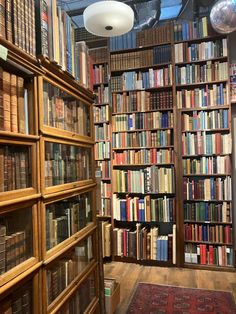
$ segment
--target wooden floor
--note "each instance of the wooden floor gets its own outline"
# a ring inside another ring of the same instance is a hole
[[[120,282],[121,288],[121,301],[116,311],[116,314],[125,314],[128,305],[136,284],[139,282],[148,282],[157,284],[181,286],[186,287],[199,288],[215,290],[227,290],[232,292],[236,301],[236,272],[211,271],[175,268],[152,267],[148,266],[142,266],[135,264],[130,264],[118,262],[112,262],[104,265],[104,277],[116,278]]]

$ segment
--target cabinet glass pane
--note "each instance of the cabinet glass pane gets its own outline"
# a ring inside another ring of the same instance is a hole
[[[4,131],[18,133],[29,134],[29,127],[28,106],[30,89],[27,86],[27,82],[21,77],[9,72],[4,70],[0,66],[0,78],[1,76],[0,90],[2,101],[0,101],[0,131]]]
[[[84,180],[91,179],[91,149],[89,148],[49,142],[45,142],[45,186],[47,187],[52,186]]]
[[[92,222],[92,193],[90,192],[79,195],[46,205],[46,246],[47,250],[48,250],[60,243],[74,234],[83,228],[91,222]]]
[[[48,305],[69,285],[89,263],[93,258],[92,237],[90,236],[85,240],[81,242],[75,247],[55,263],[53,265],[51,268],[47,269],[47,289]]]
[[[53,127],[73,132],[80,135],[89,136],[91,135],[90,127],[90,123],[89,106],[85,104],[81,101],[75,98],[66,92],[57,87],[56,87],[45,81],[43,83],[44,114],[44,124]]]
[[[31,170],[32,172],[31,155],[31,149],[29,146],[9,145],[0,145],[0,192],[2,192],[14,190],[27,188],[32,186],[32,175]]]
[[[5,214],[0,214],[0,275],[8,271],[19,264],[23,262],[32,256],[32,217],[32,212],[31,208],[25,208]]]
[[[89,305],[95,297],[96,296],[95,285],[95,273],[92,273],[80,286],[79,288],[73,295],[65,305],[61,308],[62,309],[56,313],[60,314],[80,314],[84,313]]]
[[[16,290],[6,297],[0,304],[0,309],[1,309],[0,313],[8,314],[15,313],[33,314],[33,308],[32,310],[33,301],[32,303],[33,287],[32,283],[31,281]]]

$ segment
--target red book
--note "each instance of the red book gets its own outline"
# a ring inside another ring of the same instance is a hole
[[[212,245],[209,245],[209,265],[213,265],[214,263],[214,249]]]
[[[126,256],[127,256],[127,229],[124,229],[123,236],[123,255]]]

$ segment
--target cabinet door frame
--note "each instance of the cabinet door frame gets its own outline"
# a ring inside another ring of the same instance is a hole
[[[54,257],[57,256],[78,242],[78,240],[92,230],[93,230],[96,224],[96,218],[94,213],[95,207],[95,203],[94,201],[95,197],[95,193],[94,189],[95,183],[91,187],[83,188],[85,187],[80,188],[75,191],[71,192],[66,195],[65,194],[55,197],[51,197],[41,202],[41,225],[42,255],[42,259],[45,261],[49,260]],[[79,230],[74,234],[60,243],[50,249],[47,250],[46,245],[46,207],[47,205],[55,202],[73,197],[79,195],[86,193],[91,193],[92,203],[91,209],[92,215],[92,219],[90,223],[82,229]],[[95,251],[94,254],[95,257]]]
[[[42,134],[46,135],[50,135],[58,137],[65,139],[83,142],[89,144],[94,144],[93,138],[94,138],[92,114],[92,103],[86,100],[69,89],[66,88],[59,83],[55,80],[53,80],[46,76],[38,76],[38,89],[39,117],[39,124]],[[72,96],[76,100],[81,102],[88,107],[88,115],[90,118],[90,124],[89,122],[90,130],[90,136],[75,133],[75,132],[62,129],[50,126],[44,124],[44,110],[43,87],[43,83],[44,81],[61,90],[67,93]]]
[[[37,143],[35,143],[31,141],[25,141],[27,140],[22,141],[19,139],[8,139],[8,140],[1,138],[0,141],[0,145],[6,145],[26,146],[30,148],[31,148],[31,152],[32,182],[31,187],[30,187],[23,189],[18,189],[9,191],[5,191],[0,193],[0,205],[1,207],[1,202],[5,202],[7,201],[12,202],[12,203],[17,201],[26,199],[30,196],[35,196],[38,192],[38,187],[39,179],[38,175],[39,171],[38,156],[38,150]]]

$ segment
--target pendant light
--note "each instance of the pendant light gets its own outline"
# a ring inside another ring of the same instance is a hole
[[[124,3],[117,1],[100,1],[94,3],[90,5],[84,10],[83,17],[84,21],[84,25],[87,31],[95,35],[105,37],[109,37],[118,36],[124,34],[128,32],[133,28],[134,18],[134,13],[130,6],[129,6]]]

